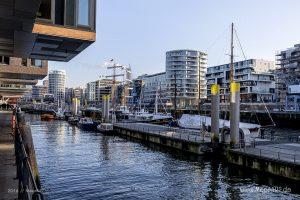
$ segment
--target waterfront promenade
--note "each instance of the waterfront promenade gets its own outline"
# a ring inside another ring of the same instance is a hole
[[[18,181],[14,178],[16,178],[16,176],[15,155],[14,142],[13,136],[11,135],[12,131],[11,126],[11,118],[12,114],[11,112],[1,111],[0,114],[0,178],[1,182],[0,193],[0,199],[17,199],[17,194],[18,194],[16,190],[18,187]]]

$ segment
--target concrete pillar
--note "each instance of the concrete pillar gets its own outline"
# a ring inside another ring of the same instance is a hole
[[[211,88],[211,138],[212,142],[219,142],[219,121],[220,103],[220,88],[218,84],[214,84]]]
[[[230,141],[232,145],[238,145],[239,143],[239,131],[240,113],[240,84],[235,82],[232,82],[230,85],[230,127],[230,137],[231,141]]]

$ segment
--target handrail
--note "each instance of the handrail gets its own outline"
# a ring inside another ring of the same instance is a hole
[[[19,181],[18,195],[18,199],[31,200],[43,200],[44,198],[43,194],[39,189],[35,180],[29,160],[29,158],[24,145],[22,136],[20,130],[18,118],[18,114],[20,113],[17,108],[14,112],[15,120],[15,131],[14,129],[15,137],[15,145],[16,159],[17,173],[17,177]]]
[[[300,161],[300,155],[295,152],[296,153],[289,153],[280,151],[265,149],[258,148],[256,147],[252,147],[248,148],[244,147],[245,148],[240,148],[240,151],[246,153],[246,154],[250,154],[259,155],[260,157],[271,158],[273,158],[282,161],[294,163],[299,163]],[[251,152],[252,149],[252,154]]]

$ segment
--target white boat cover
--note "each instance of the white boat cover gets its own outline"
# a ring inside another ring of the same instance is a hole
[[[204,123],[206,127],[209,126],[211,126],[211,117],[198,115],[185,114],[184,113],[178,122],[178,125],[183,128],[195,129],[199,129],[202,128],[202,124]],[[247,123],[240,122],[240,128],[243,129],[249,129],[260,128],[260,125],[257,124]],[[220,119],[220,128],[226,127],[230,127],[230,121]]]

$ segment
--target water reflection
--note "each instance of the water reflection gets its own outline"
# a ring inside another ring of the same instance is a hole
[[[258,175],[254,172],[244,171],[229,165],[218,158],[214,159],[192,155],[186,155],[179,152],[164,149],[157,146],[141,144],[116,136],[105,136],[91,132],[82,131],[76,127],[72,126],[65,122],[54,121],[50,122],[41,122],[30,116],[29,120],[32,129],[42,184],[48,199],[173,199],[297,199],[298,195],[280,191],[268,191],[267,195],[261,191],[250,191],[256,188],[271,188],[276,185],[291,187],[295,194],[298,190],[299,184],[287,184],[275,178]]]

